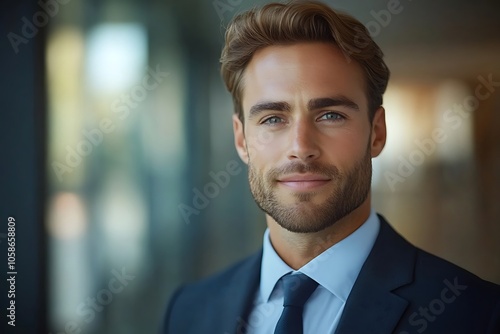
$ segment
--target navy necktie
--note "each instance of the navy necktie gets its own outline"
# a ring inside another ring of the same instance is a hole
[[[303,307],[318,285],[319,284],[307,276],[301,273],[299,274],[282,276],[284,295],[283,311],[277,324],[274,334],[303,334],[303,320],[302,315],[303,311]]]

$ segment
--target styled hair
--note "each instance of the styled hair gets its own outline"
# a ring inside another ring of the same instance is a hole
[[[265,47],[275,45],[288,45],[303,42],[323,42],[332,43],[340,49],[349,62],[352,59],[360,64],[365,74],[370,121],[372,121],[375,112],[382,104],[383,100],[382,96],[386,89],[390,73],[388,68],[383,59],[383,53],[379,47],[373,40],[364,25],[352,16],[333,9],[320,2],[311,0],[309,1],[292,1],[288,3],[273,3],[241,13],[234,17],[227,27],[225,35],[225,44],[221,56],[221,74],[227,88],[232,95],[234,106],[234,111],[242,122],[244,121],[242,102],[242,83],[245,69],[256,51]]]

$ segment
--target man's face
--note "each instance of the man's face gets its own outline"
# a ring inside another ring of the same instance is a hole
[[[283,227],[292,232],[318,232],[332,225],[356,209],[366,200],[369,193],[371,180],[371,158],[379,154],[385,142],[385,127],[384,112],[382,108],[377,111],[372,125],[369,121],[365,79],[361,67],[354,61],[348,61],[336,46],[325,43],[301,43],[287,46],[270,46],[256,52],[246,69],[243,81],[243,94],[244,126],[235,115],[233,119],[236,146],[241,158],[249,165],[249,180],[252,193],[259,207]]]

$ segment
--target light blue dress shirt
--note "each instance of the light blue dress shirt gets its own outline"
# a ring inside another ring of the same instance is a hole
[[[278,256],[269,239],[269,230],[265,231],[263,243],[263,255],[261,265],[261,277],[260,286],[256,294],[253,308],[247,322],[247,334],[256,334],[273,333],[283,309],[283,292],[280,278],[290,272],[294,273],[302,272],[320,284],[305,304],[303,314],[304,334],[327,334],[335,332],[348,297],[362,266],[371,250],[379,232],[380,224],[378,217],[372,209],[368,220],[350,235],[325,251],[296,271],[291,268]]]

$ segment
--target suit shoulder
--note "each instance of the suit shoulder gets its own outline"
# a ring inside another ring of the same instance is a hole
[[[198,302],[201,300],[212,300],[216,295],[220,295],[222,291],[240,277],[243,272],[247,275],[256,274],[254,270],[260,263],[262,252],[260,251],[245,258],[214,274],[195,282],[186,284],[178,288],[171,298],[170,303],[171,305],[175,303],[188,305],[193,302]]]
[[[187,284],[183,286],[183,290],[187,292],[191,290],[195,293],[204,293],[211,291],[218,290],[225,287],[229,283],[235,279],[235,274],[243,271],[247,271],[253,269],[256,264],[260,262],[262,254],[260,251],[240,260],[226,268],[207,277],[195,282]]]
[[[481,278],[465,269],[442,258],[427,252],[421,249],[417,248],[416,268],[416,275],[421,277],[432,278],[442,278],[455,279],[455,277],[460,278],[465,283],[481,291],[492,293],[500,299],[500,285],[487,281]]]
[[[219,272],[197,282],[183,285],[176,290],[169,301],[163,325],[163,333],[202,333],[203,329],[223,326],[225,319],[236,319],[236,315],[227,315],[233,311],[238,300],[244,300],[253,293],[254,285],[258,282],[260,275],[260,262],[262,253],[259,252],[242,260]],[[224,332],[221,328],[220,332]]]
[[[457,333],[499,333],[500,327],[500,286],[482,279],[474,274],[448,261],[417,248],[412,283],[399,288],[397,294],[410,302],[404,317],[411,326],[420,326],[423,331],[426,327],[433,328],[431,332],[442,333],[449,329],[451,324],[455,324]],[[430,318],[425,318],[426,314]]]
[[[392,228],[384,217],[379,215],[381,226],[379,236],[374,247],[378,256],[376,262],[378,265],[387,263],[387,257],[398,259],[392,262],[392,265],[403,266],[411,262],[413,278],[418,286],[422,284],[428,287],[434,286],[442,286],[444,279],[453,280],[456,278],[465,282],[479,292],[489,292],[498,297],[500,293],[500,286],[482,279],[474,274],[442,258],[421,249],[412,244]]]

